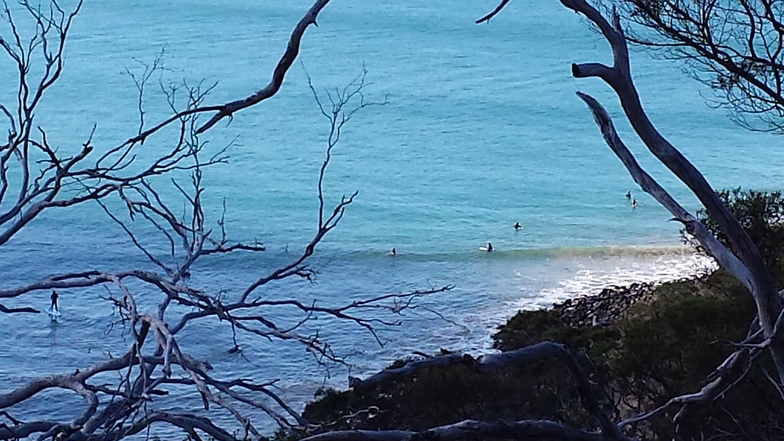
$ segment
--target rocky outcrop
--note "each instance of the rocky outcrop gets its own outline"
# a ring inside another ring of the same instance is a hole
[[[559,315],[562,321],[567,324],[575,327],[602,326],[628,316],[632,306],[641,302],[649,305],[654,299],[656,283],[634,283],[628,286],[610,286],[603,289],[599,294],[580,298],[566,300],[565,302],[554,305],[554,309]]]

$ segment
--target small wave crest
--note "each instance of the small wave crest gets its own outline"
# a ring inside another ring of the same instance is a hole
[[[693,249],[684,245],[674,244],[628,245],[605,245],[582,247],[522,248],[514,248],[504,244],[493,243],[494,248],[493,252],[487,252],[483,249],[485,244],[481,243],[475,247],[467,245],[459,249],[439,250],[412,250],[401,247],[397,248],[394,258],[398,260],[418,262],[425,261],[449,261],[474,260],[484,258],[490,258],[500,260],[536,259],[547,258],[575,258],[612,256],[623,257],[653,257],[690,254],[694,254]],[[394,257],[389,254],[391,248],[382,250],[357,250],[351,251],[326,249],[321,252],[331,260],[339,259],[346,260],[388,259]],[[271,250],[268,255],[276,253]]]
[[[619,255],[612,252],[584,262],[576,262],[577,269],[569,276],[560,280],[553,286],[544,287],[535,293],[529,293],[516,300],[513,306],[517,309],[531,310],[550,307],[554,304],[565,300],[597,294],[605,288],[612,286],[626,286],[636,283],[663,283],[708,274],[719,267],[711,257],[684,250],[678,253],[658,247],[640,249],[635,246],[634,250],[625,249]]]

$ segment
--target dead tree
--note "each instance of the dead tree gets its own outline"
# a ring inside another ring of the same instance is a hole
[[[749,291],[754,298],[766,346],[770,351],[777,368],[779,386],[784,383],[784,326],[780,326],[783,313],[781,297],[758,249],[738,221],[721,201],[702,174],[658,131],[642,108],[640,97],[631,77],[627,40],[619,15],[613,10],[611,21],[607,20],[599,11],[584,0],[560,0],[564,6],[584,16],[597,27],[611,46],[613,54],[613,66],[596,63],[572,64],[572,75],[577,78],[598,77],[614,90],[628,120],[637,134],[652,154],[678,177],[696,196],[727,237],[732,249],[727,249],[699,222],[678,204],[651,176],[644,172],[618,137],[607,113],[595,99],[583,93],[577,93],[588,105],[607,143],[621,160],[637,183],[673,214],[720,265],[739,280]],[[479,20],[486,21],[499,12],[507,2],[502,2],[498,9]],[[723,4],[723,2],[706,2],[710,5]],[[659,5],[663,2],[645,2]]]
[[[317,273],[307,262],[323,238],[337,226],[358,193],[343,196],[330,207],[322,187],[332,152],[344,127],[358,111],[377,103],[364,99],[364,74],[329,98],[332,107],[326,106],[314,91],[318,107],[329,122],[326,156],[314,186],[318,199],[318,220],[313,237],[288,264],[262,274],[240,291],[216,292],[193,285],[189,276],[202,256],[262,252],[266,248],[257,241],[246,243],[229,240],[224,217],[211,221],[205,213],[203,174],[226,161],[226,148],[211,153],[206,150],[203,135],[219,121],[275,95],[297,56],[304,33],[329,1],[317,0],[297,24],[268,85],[247,98],[216,106],[203,105],[210,88],[192,87],[164,88],[173,116],[147,129],[142,111],[138,133],[112,148],[100,150],[88,138],[75,156],[61,157],[34,120],[41,98],[60,76],[67,33],[82,4],[67,13],[54,1],[45,10],[24,1],[20,4],[36,25],[33,39],[20,34],[9,6],[4,3],[4,16],[10,26],[11,38],[0,40],[0,45],[16,64],[18,75],[18,108],[0,103],[9,125],[8,141],[0,149],[0,248],[13,246],[12,237],[45,210],[52,208],[75,208],[95,200],[153,266],[154,270],[133,268],[110,272],[91,269],[54,275],[18,286],[0,286],[0,299],[14,302],[14,307],[0,306],[0,313],[38,313],[37,309],[26,303],[27,294],[55,289],[72,291],[102,285],[107,291],[107,309],[113,308],[129,342],[121,356],[93,356],[69,373],[42,374],[17,388],[0,392],[0,440],[13,440],[35,435],[40,439],[75,440],[117,440],[148,431],[151,425],[166,424],[180,429],[193,440],[206,436],[219,440],[261,438],[258,421],[249,416],[247,409],[264,413],[285,430],[308,427],[308,422],[275,391],[272,378],[243,378],[216,372],[210,364],[189,355],[189,348],[179,343],[191,324],[216,318],[232,332],[232,341],[226,343],[231,353],[243,351],[235,338],[239,333],[272,341],[286,340],[298,343],[318,360],[342,361],[319,334],[303,330],[310,320],[325,317],[356,324],[377,339],[376,327],[399,324],[399,317],[418,297],[450,289],[443,287],[411,292],[379,294],[346,303],[304,302],[292,298],[271,298],[260,291],[272,282],[293,278],[310,279]],[[62,409],[56,420],[24,420],[13,415],[15,406],[44,399],[41,393],[54,389],[68,390],[84,398],[83,410]],[[156,397],[182,391],[184,386],[205,409],[199,413],[149,409]],[[165,127],[178,129],[169,149],[142,165],[134,150]],[[150,248],[137,229],[139,221],[152,226],[169,251],[165,256]],[[135,79],[141,105],[146,87],[159,65],[156,61]],[[216,423],[209,409],[217,407],[231,414],[237,423],[224,427]],[[299,312],[295,323],[285,323],[271,317],[282,307]],[[175,191],[163,192],[154,177],[169,176]],[[43,69],[31,69],[37,55],[43,62]],[[152,297],[156,303],[154,308],[140,306]],[[198,117],[205,113],[212,116],[203,124]],[[180,196],[175,202],[166,198],[173,193]],[[31,72],[44,72],[38,79]],[[14,166],[20,173],[7,173]]]
[[[758,315],[745,340],[737,344],[737,349],[717,367],[702,389],[693,393],[672,398],[660,406],[612,423],[602,409],[593,385],[585,381],[585,372],[568,349],[551,342],[543,342],[503,354],[474,358],[467,355],[453,354],[427,358],[381,372],[364,380],[354,380],[349,386],[358,387],[433,366],[463,363],[481,374],[498,365],[555,355],[565,362],[578,382],[583,407],[596,419],[596,431],[577,430],[554,421],[527,420],[517,421],[479,421],[469,420],[416,432],[405,430],[387,430],[377,431],[347,430],[327,432],[307,437],[306,441],[337,441],[350,439],[388,441],[416,439],[437,439],[452,440],[476,438],[582,440],[629,440],[625,431],[674,406],[679,408],[672,421],[676,429],[686,416],[692,403],[709,403],[739,382],[749,371],[752,362],[765,350],[772,356],[777,372],[768,378],[784,402],[784,335],[782,299],[757,248],[702,175],[655,127],[644,111],[631,75],[627,42],[620,16],[613,10],[609,20],[586,0],[560,0],[561,4],[583,16],[596,27],[610,44],[613,55],[613,64],[588,63],[572,64],[571,73],[576,78],[598,77],[610,86],[618,97],[626,117],[649,151],[674,173],[695,195],[729,238],[731,250],[720,243],[699,221],[664,190],[651,175],[645,172],[619,137],[607,112],[593,97],[580,92],[576,93],[588,106],[607,144],[623,163],[637,184],[670,212],[719,264],[746,287],[755,300]],[[700,2],[621,0],[641,8],[655,8],[660,14],[668,8],[686,4],[702,6],[706,23],[712,23],[725,5],[732,5],[752,17],[755,10],[750,4],[768,6],[761,13],[774,30],[770,47],[769,59],[777,59],[781,46],[777,36],[782,29],[777,18],[780,11],[767,2],[728,1]],[[752,73],[777,72],[778,67],[740,68],[737,73],[730,69],[735,61],[722,53],[729,46],[716,44],[715,61],[690,45],[685,46],[710,62],[720,62],[724,73],[729,72],[746,85],[735,85],[748,101],[756,99],[749,85],[755,85]],[[728,98],[742,112],[754,113],[762,108],[770,117],[772,126],[776,131],[775,119],[780,117],[775,92],[747,107]],[[751,32],[734,38],[749,38],[747,49],[753,53],[762,37],[754,19],[750,19]],[[708,33],[700,22],[691,23],[687,15],[673,13],[669,23],[680,19],[695,27],[694,34]],[[479,19],[477,23],[487,22],[503,10],[510,0],[503,0],[493,11]],[[734,23],[735,16],[731,14],[719,23]],[[656,22],[656,26],[664,30],[664,24]]]
[[[732,252],[726,248],[659,186],[642,186],[642,182],[648,180],[655,182],[638,167],[631,166],[627,161],[623,161],[635,181],[675,216],[721,266],[731,273],[748,289],[755,300],[759,321],[772,356],[777,366],[779,381],[784,383],[784,329],[779,325],[782,313],[782,305],[778,290],[756,246],[737,220],[722,202],[702,174],[670,143],[658,131],[643,110],[639,96],[631,77],[627,44],[618,14],[614,14],[611,23],[584,1],[565,1],[563,5],[583,14],[599,28],[612,47],[613,55],[613,66],[608,66],[596,63],[572,64],[572,73],[576,78],[598,77],[608,84],[616,93],[627,118],[638,135],[650,152],[674,173],[697,197],[710,215],[727,235],[732,246]],[[607,142],[620,158],[627,154],[614,131],[609,118],[596,101],[584,94],[580,94],[591,110]]]
[[[627,41],[654,49],[662,56],[682,62],[689,74],[714,90],[717,95],[716,104],[731,109],[730,116],[741,125],[750,129],[780,133],[784,130],[784,96],[782,89],[784,26],[784,11],[777,0],[720,0],[716,1],[636,0],[613,0],[618,12],[626,24],[624,31]]]
[[[35,124],[36,111],[44,95],[58,80],[62,72],[65,45],[69,30],[82,5],[81,0],[73,11],[67,12],[53,1],[46,10],[24,0],[20,2],[22,9],[27,12],[34,25],[35,33],[31,38],[21,34],[15,23],[10,7],[4,0],[2,14],[10,29],[10,37],[0,37],[0,46],[15,64],[18,90],[16,106],[0,103],[0,110],[8,122],[7,142],[0,145],[0,247],[8,242],[17,232],[47,209],[68,207],[92,200],[101,200],[125,187],[137,185],[147,178],[193,166],[180,164],[192,158],[193,151],[188,149],[182,139],[167,152],[148,164],[142,164],[142,171],[127,172],[131,165],[140,167],[133,151],[149,137],[169,125],[178,125],[183,132],[191,119],[202,113],[214,114],[210,121],[195,130],[202,134],[222,119],[272,96],[280,89],[286,74],[296,58],[305,32],[330,0],[317,0],[297,24],[267,86],[247,98],[222,105],[202,106],[203,95],[194,97],[193,103],[155,126],[145,129],[143,115],[139,133],[120,144],[100,152],[94,151],[91,132],[76,154],[64,157],[50,144],[45,129]],[[201,168],[223,160],[217,157],[200,163]],[[12,167],[18,170],[19,180],[13,180],[8,173]],[[0,299],[16,297],[11,293],[0,295]],[[78,195],[74,196],[63,189],[76,189]],[[37,78],[33,72],[42,72]]]

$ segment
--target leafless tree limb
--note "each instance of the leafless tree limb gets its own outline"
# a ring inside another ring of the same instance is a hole
[[[44,129],[34,129],[33,118],[40,95],[59,77],[67,31],[80,6],[67,14],[53,1],[47,14],[23,1],[21,5],[38,26],[29,47],[17,28],[7,4],[3,4],[12,39],[0,43],[19,69],[19,104],[16,108],[0,103],[0,110],[10,126],[8,143],[0,145],[0,203],[6,201],[0,214],[0,248],[45,209],[71,207],[95,200],[157,270],[133,269],[122,271],[79,270],[0,289],[0,299],[24,299],[27,294],[54,289],[67,291],[100,286],[108,291],[104,298],[117,314],[115,324],[131,337],[122,356],[103,359],[71,373],[39,376],[16,388],[0,392],[0,410],[11,423],[0,425],[0,440],[34,436],[61,440],[118,440],[148,430],[152,424],[166,424],[180,428],[194,440],[206,436],[221,440],[235,439],[229,430],[218,426],[207,412],[216,405],[231,414],[244,437],[261,438],[258,422],[248,417],[247,408],[263,412],[285,430],[308,426],[308,422],[265,382],[223,375],[205,361],[194,358],[180,342],[187,325],[213,316],[232,329],[232,351],[241,351],[236,334],[299,342],[318,360],[343,361],[317,331],[307,331],[304,323],[322,317],[354,323],[381,343],[376,327],[400,324],[399,316],[419,297],[449,290],[451,286],[411,292],[383,294],[335,305],[319,301],[305,302],[292,298],[253,298],[255,290],[272,281],[295,277],[309,279],[317,273],[307,261],[323,238],[336,227],[358,193],[342,197],[328,209],[323,186],[332,151],[340,139],[342,129],[360,109],[377,104],[364,98],[365,72],[336,94],[327,93],[333,109],[328,110],[315,94],[318,107],[331,121],[326,153],[317,181],[319,219],[317,230],[298,257],[238,291],[196,288],[189,277],[200,257],[266,250],[256,239],[249,243],[230,241],[226,229],[226,202],[217,224],[219,230],[212,229],[204,205],[203,173],[209,167],[227,162],[227,146],[209,155],[200,136],[223,118],[275,95],[297,54],[302,36],[329,1],[317,0],[298,24],[268,86],[248,98],[221,106],[203,106],[204,99],[214,86],[158,83],[174,116],[153,127],[146,128],[145,91],[164,66],[160,55],[139,74],[129,71],[138,93],[139,124],[136,135],[120,145],[96,154],[92,145],[93,128],[87,140],[76,153],[66,157],[52,147]],[[42,398],[42,392],[59,389],[81,396],[84,407],[65,410],[61,421],[24,421],[10,417],[4,410]],[[180,394],[184,387],[202,402],[205,414],[151,411],[147,404],[175,389]],[[164,127],[176,127],[176,137],[164,151],[142,164],[134,148]],[[44,76],[37,89],[29,87],[33,48],[43,48]],[[169,255],[149,245],[150,236],[137,232],[141,221],[158,233]],[[0,313],[40,312],[33,307],[0,307]],[[272,312],[284,308],[295,311],[298,318],[283,320]],[[153,307],[135,298],[157,294],[161,300]],[[172,191],[161,191],[159,176],[171,177]],[[7,171],[12,163],[21,169],[16,182]],[[204,125],[198,118],[204,112],[219,112]],[[115,374],[115,381],[105,382],[108,374]]]
[[[0,291],[0,298],[12,298],[36,291],[52,289],[72,289],[103,285],[114,287],[120,295],[107,297],[120,316],[120,321],[134,336],[133,342],[123,356],[106,360],[73,374],[42,377],[0,396],[0,410],[33,398],[44,390],[55,388],[70,390],[82,396],[86,403],[84,410],[69,423],[18,422],[3,431],[8,437],[45,430],[44,435],[72,439],[120,439],[140,431],[154,423],[168,423],[179,427],[193,437],[197,431],[224,440],[227,433],[200,416],[146,411],[146,405],[154,396],[166,393],[165,385],[192,385],[202,399],[206,411],[212,404],[226,409],[249,436],[257,438],[262,435],[255,425],[240,409],[239,404],[262,410],[283,428],[306,427],[307,421],[265,386],[243,379],[221,379],[209,373],[211,366],[192,357],[179,346],[178,336],[188,323],[207,317],[218,317],[236,330],[266,338],[298,341],[321,359],[341,361],[318,335],[299,334],[296,329],[309,320],[322,316],[353,322],[369,331],[378,343],[382,343],[375,331],[377,325],[398,325],[399,321],[378,318],[378,310],[399,316],[418,297],[447,290],[451,287],[406,293],[386,294],[338,306],[307,304],[294,299],[253,299],[249,297],[253,290],[271,281],[294,276],[309,278],[316,273],[305,264],[323,237],[336,226],[356,194],[341,199],[330,213],[325,213],[323,183],[331,152],[339,140],[340,130],[359,109],[375,104],[365,100],[362,90],[365,73],[338,95],[332,96],[333,110],[330,114],[330,134],[327,140],[327,156],[318,176],[319,222],[317,232],[298,259],[253,283],[232,301],[223,293],[214,294],[191,287],[188,278],[193,265],[201,256],[234,252],[259,252],[265,249],[262,244],[230,243],[225,230],[225,209],[219,221],[220,238],[212,238],[202,204],[202,175],[204,168],[222,161],[223,150],[204,161],[195,118],[185,117],[180,120],[180,135],[170,156],[179,170],[190,170],[190,186],[172,180],[176,193],[185,200],[188,210],[177,216],[160,192],[142,175],[132,182],[119,180],[113,190],[126,209],[131,222],[121,219],[108,204],[98,201],[108,214],[128,235],[136,247],[163,272],[163,276],[152,271],[132,270],[117,273],[90,271],[57,275],[26,285]],[[169,245],[170,256],[165,258],[148,249],[134,230],[132,222],[144,220],[158,231]],[[145,313],[139,310],[128,281],[140,282],[159,291],[164,296],[155,313]],[[295,326],[283,326],[270,319],[265,308],[295,308],[305,315]],[[96,374],[112,371],[123,374],[115,388],[91,383]],[[191,308],[170,326],[165,323],[168,306],[173,303]],[[185,87],[186,105],[192,109],[204,98],[203,90]],[[125,159],[118,159],[108,169],[123,169]],[[171,163],[165,159],[157,163],[171,171]],[[176,113],[173,89],[169,95],[170,104]],[[364,318],[361,311],[373,311],[374,318]],[[355,108],[348,108],[352,99],[360,99]],[[143,352],[147,339],[154,346]],[[144,84],[136,84],[141,94]],[[99,411],[108,398],[109,404]]]
[[[234,113],[259,103],[275,95],[282,85],[286,74],[298,55],[301,42],[305,32],[310,25],[317,26],[317,16],[328,4],[330,0],[317,0],[296,25],[288,42],[286,50],[275,68],[271,81],[267,86],[246,98],[221,105],[200,107],[185,110],[176,114],[151,128],[126,141],[122,147],[138,143],[142,143],[151,135],[179,119],[193,114],[202,113],[217,112],[212,118],[196,130],[196,135],[201,134],[210,129],[221,120],[227,117],[232,117]]]
[[[378,431],[364,430],[347,430],[328,432],[304,438],[303,441],[399,441],[432,439],[437,440],[490,439],[538,440],[540,439],[564,441],[601,441],[605,439],[599,434],[573,429],[556,422],[539,420],[506,421],[488,422],[472,420],[465,420],[458,423],[431,428],[423,431],[389,430]]]
[[[746,266],[733,254],[723,246],[707,228],[673,198],[646,172],[639,165],[629,150],[621,140],[616,131],[609,115],[603,107],[591,96],[577,91],[577,94],[589,107],[597,124],[600,128],[606,142],[623,163],[636,183],[640,186],[642,190],[649,194],[672,214],[675,220],[682,223],[685,227],[687,232],[696,238],[705,248],[708,253],[717,260],[719,264],[739,280],[749,290],[753,289],[752,276]]]
[[[620,100],[626,116],[635,131],[651,152],[681,180],[697,197],[711,216],[730,239],[732,252],[747,270],[750,277],[740,281],[751,286],[750,291],[755,300],[761,325],[771,342],[770,349],[777,366],[779,377],[784,380],[784,334],[781,329],[776,329],[777,335],[772,334],[782,307],[778,291],[758,250],[746,232],[718,197],[702,174],[670,143],[660,133],[649,119],[643,109],[630,73],[628,49],[619,16],[614,13],[611,24],[599,11],[584,0],[560,0],[566,7],[582,14],[598,27],[611,46],[613,54],[613,67],[594,63],[572,64],[572,75],[578,78],[599,77],[613,89]],[[735,274],[739,274],[737,262],[733,262]]]
[[[719,0],[710,2],[662,0],[654,2],[639,0],[615,0],[611,2],[628,24],[626,31],[627,40],[645,47],[655,49],[665,57],[683,62],[690,75],[709,86],[719,98],[713,101],[732,110],[731,118],[748,129],[781,133],[783,128],[784,104],[782,85],[784,29],[780,4],[772,0],[737,1]],[[757,119],[762,125],[752,121]]]
[[[501,0],[498,6],[492,11],[484,16],[480,18],[475,21],[476,24],[480,24],[485,22],[489,22],[490,19],[494,17],[508,4],[510,0]]]
[[[78,154],[68,158],[61,158],[49,144],[43,131],[40,141],[33,139],[35,109],[46,91],[59,78],[63,65],[63,53],[67,35],[73,20],[81,9],[81,0],[72,12],[67,13],[54,1],[47,13],[25,1],[20,3],[36,23],[36,34],[27,45],[15,24],[8,4],[3,2],[3,16],[10,25],[12,36],[10,40],[0,38],[0,46],[15,62],[19,75],[18,105],[16,111],[0,102],[0,109],[10,122],[8,143],[0,145],[0,202],[4,201],[12,184],[7,173],[10,162],[15,159],[21,171],[17,201],[0,214],[0,246],[47,208],[70,206],[91,200],[101,200],[128,185],[133,185],[148,177],[163,174],[173,170],[188,170],[179,164],[190,156],[190,152],[179,144],[167,154],[163,155],[140,173],[123,176],[119,174],[137,159],[132,153],[135,146],[163,128],[175,123],[185,124],[198,114],[208,112],[218,112],[211,121],[198,128],[194,135],[203,133],[212,127],[221,119],[273,96],[280,88],[286,73],[298,55],[300,43],[305,31],[310,24],[315,24],[319,12],[328,4],[328,0],[317,0],[293,30],[287,49],[278,64],[269,85],[246,99],[219,106],[202,106],[201,100],[195,100],[193,104],[150,129],[141,131],[144,126],[144,112],[140,106],[140,133],[116,147],[109,149],[96,159],[94,165],[79,169],[94,150],[90,136]],[[40,48],[44,62],[43,73],[34,88],[29,77],[33,61],[31,53]],[[157,59],[140,77],[133,76],[141,99],[147,82],[160,67]],[[30,163],[36,152],[44,155],[49,166],[42,168],[38,177],[31,176]],[[59,199],[62,189],[75,186],[83,189],[80,195]]]

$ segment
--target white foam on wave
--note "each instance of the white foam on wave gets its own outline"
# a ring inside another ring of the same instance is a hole
[[[612,286],[626,286],[636,283],[662,283],[707,274],[718,268],[712,258],[694,253],[691,249],[680,247],[647,247],[643,248],[621,247],[614,249],[598,249],[594,252],[564,253],[544,259],[535,264],[528,260],[516,262],[485,274],[484,281],[489,284],[480,288],[480,294],[484,289],[488,297],[469,311],[464,311],[454,318],[466,332],[458,332],[455,327],[447,326],[430,329],[427,338],[420,337],[416,343],[421,346],[434,340],[451,350],[464,351],[477,355],[494,351],[491,335],[519,310],[531,310],[551,308],[553,304],[566,300],[598,294],[605,288]],[[512,270],[513,277],[503,277],[506,269]]]
[[[605,288],[612,286],[626,286],[636,283],[662,283],[707,274],[719,267],[711,257],[688,251],[679,253],[670,253],[658,255],[607,256],[576,261],[572,264],[578,268],[572,275],[559,281],[553,286],[547,286],[534,293],[529,292],[514,301],[510,306],[516,309],[525,310],[548,308],[554,304],[565,300],[598,294]]]
[[[552,307],[552,303],[599,293],[603,288],[613,285],[629,285],[636,282],[664,282],[707,273],[717,267],[711,258],[698,255],[685,248],[653,248],[635,249],[627,247],[615,249],[598,249],[594,252],[562,253],[548,258],[493,261],[498,265],[483,267],[482,285],[466,284],[463,290],[470,292],[469,297],[454,299],[453,314],[446,305],[440,310],[450,321],[444,321],[417,309],[422,316],[399,329],[392,346],[384,347],[358,345],[349,360],[351,367],[333,366],[328,377],[299,375],[280,385],[288,399],[298,406],[302,406],[313,398],[313,391],[321,387],[346,388],[348,375],[365,378],[381,370],[397,359],[412,357],[415,351],[434,354],[440,348],[469,353],[475,356],[497,352],[493,347],[492,334],[520,309],[528,310]],[[471,307],[456,305],[469,300],[473,301]]]

